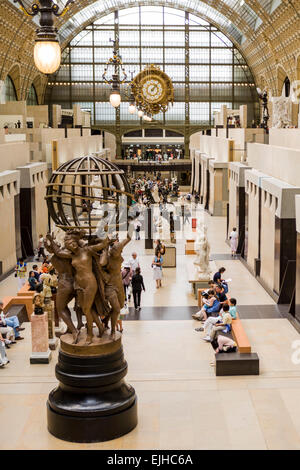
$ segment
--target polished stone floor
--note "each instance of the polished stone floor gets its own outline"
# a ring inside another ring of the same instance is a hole
[[[125,353],[129,368],[127,379],[135,388],[138,395],[139,423],[137,428],[127,435],[114,441],[98,444],[74,444],[61,441],[48,434],[46,426],[46,403],[48,392],[57,385],[54,370],[57,358],[56,350],[49,365],[30,365],[30,325],[26,323],[25,340],[13,346],[8,352],[10,364],[0,372],[0,418],[5,430],[1,435],[0,449],[300,449],[300,355],[295,347],[300,348],[300,336],[290,322],[283,317],[274,302],[239,260],[233,260],[229,257],[212,256],[217,267],[224,266],[230,279],[230,294],[237,298],[244,327],[255,352],[260,356],[260,376],[236,377],[215,377],[214,368],[210,365],[214,354],[211,346],[201,340],[202,335],[193,329],[200,324],[190,319],[190,314],[198,308],[188,282],[188,265],[193,263],[194,255],[184,256],[184,239],[177,239],[177,268],[164,268],[163,287],[157,291],[151,269],[152,253],[144,249],[144,241],[133,241],[125,248],[125,260],[134,250],[138,253],[147,291],[142,296],[142,309],[137,320],[132,310],[128,321],[124,322],[123,340]],[[209,235],[212,255],[229,255],[229,249],[224,240],[225,218],[212,218],[202,213],[209,227]],[[16,293],[15,277],[11,276],[0,284],[0,296]]]

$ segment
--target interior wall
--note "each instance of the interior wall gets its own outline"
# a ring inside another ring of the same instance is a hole
[[[46,193],[46,186],[48,182],[48,172],[46,169],[35,175],[35,200],[36,216],[36,220],[35,235],[35,240],[37,244],[39,234],[45,235],[48,230],[48,213],[47,204],[45,199]]]
[[[237,196],[237,186],[235,177],[236,173],[231,170],[229,170],[229,230],[230,232],[233,227],[237,227],[238,223],[237,222],[237,203],[238,205]]]
[[[274,287],[274,276],[275,254],[274,248],[275,238],[275,197],[273,197],[262,189],[261,214],[261,266],[260,277],[272,291]]]
[[[248,194],[248,248],[247,261],[250,268],[255,272],[255,260],[258,256],[258,249],[259,227],[258,223],[259,217],[259,189],[255,184],[250,184],[250,188],[247,192]]]

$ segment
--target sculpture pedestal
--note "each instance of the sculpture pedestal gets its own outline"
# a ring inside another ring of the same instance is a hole
[[[124,382],[124,378],[127,373],[127,363],[124,358],[121,340],[121,334],[117,332],[114,340],[110,340],[109,331],[104,333],[102,338],[93,338],[93,344],[85,345],[86,332],[84,329],[80,335],[78,344],[72,345],[72,337],[69,333],[62,336],[56,373],[59,384],[49,395],[47,406],[48,424],[48,431],[58,438],[68,441],[89,443],[111,440],[126,434],[137,426],[137,399],[134,388]]]
[[[30,358],[30,363],[32,364],[49,363],[51,358],[51,352],[48,346],[48,316],[46,312],[41,315],[31,314],[31,330],[32,348],[32,352]]]

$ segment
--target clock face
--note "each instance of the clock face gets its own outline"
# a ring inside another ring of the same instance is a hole
[[[145,100],[151,103],[156,103],[160,101],[163,97],[164,95],[164,85],[162,81],[157,78],[152,78],[147,77],[141,87],[142,94]]]

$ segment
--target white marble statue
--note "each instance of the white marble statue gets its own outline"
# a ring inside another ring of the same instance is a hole
[[[285,87],[283,87],[282,94],[280,97],[271,97],[272,105],[272,128],[289,128],[292,124],[292,103],[294,92],[288,97],[285,96]]]
[[[99,199],[94,200],[93,204],[92,205],[93,209],[100,209],[101,205],[100,202],[100,197],[101,198],[103,194],[101,189],[98,187],[102,185],[101,184],[100,176],[98,175],[93,175],[92,180],[90,185],[93,187],[94,186],[96,186],[96,188],[93,188],[92,191],[92,195],[95,197],[99,198]]]
[[[198,228],[197,233],[197,237],[195,243],[195,249],[197,256],[194,262],[198,269],[199,280],[209,280],[211,277],[211,273],[209,260],[210,254],[210,245],[208,241],[207,232],[207,225],[201,224]]]
[[[159,199],[158,186],[157,184],[153,187],[152,191],[152,195],[155,202],[155,203],[159,203]]]

